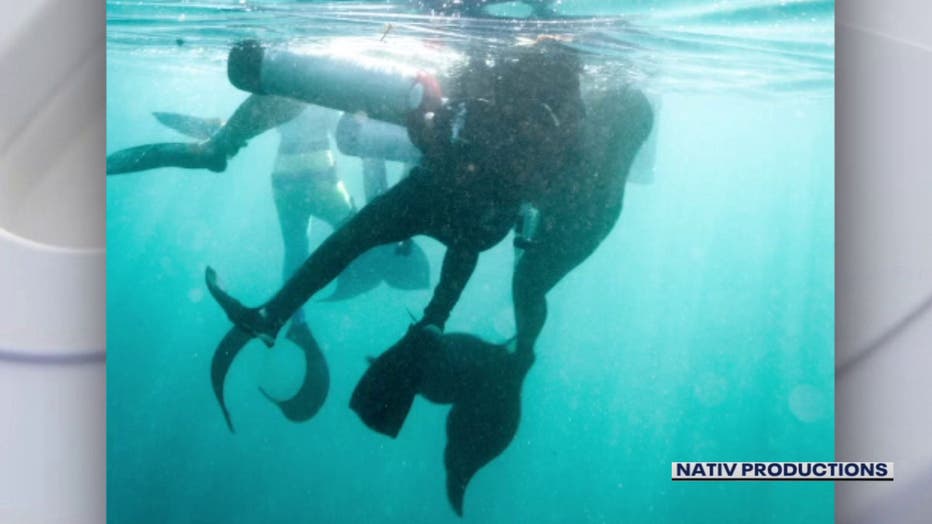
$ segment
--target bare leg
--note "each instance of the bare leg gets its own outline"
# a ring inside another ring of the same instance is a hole
[[[362,160],[364,189],[367,203],[371,201],[378,196],[384,193],[388,188],[387,175],[385,161],[380,159],[366,158]]]
[[[307,258],[310,252],[307,231],[312,216],[322,220],[335,228],[351,216],[353,211],[348,195],[341,186],[335,172],[325,173],[272,173],[273,194],[284,244],[283,283],[289,279]],[[299,308],[293,316],[295,322],[303,322],[303,311]]]
[[[343,226],[332,234],[303,264],[276,295],[261,308],[255,309],[246,307],[219,287],[216,274],[210,267],[205,274],[208,289],[236,326],[246,332],[259,337],[270,347],[279,329],[303,304],[338,275],[358,256],[377,245],[399,241],[412,236],[430,231],[438,208],[431,197],[437,193],[430,183],[420,176],[410,176],[365,207]]]

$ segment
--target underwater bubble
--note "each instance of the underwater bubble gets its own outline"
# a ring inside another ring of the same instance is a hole
[[[788,405],[791,412],[796,418],[802,422],[815,422],[825,417],[827,413],[825,396],[820,390],[813,386],[805,384],[801,384],[793,388],[789,396]]]

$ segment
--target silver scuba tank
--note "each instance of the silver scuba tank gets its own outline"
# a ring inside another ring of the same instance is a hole
[[[371,118],[404,125],[409,114],[434,110],[440,105],[441,97],[439,84],[434,76],[398,62],[377,57],[354,56],[323,52],[300,53],[284,49],[269,48],[254,40],[239,42],[231,49],[228,59],[228,78],[233,85],[248,92],[289,97],[309,103],[353,113],[363,112]]]
[[[335,137],[338,149],[345,155],[409,163],[415,163],[420,159],[421,153],[410,140],[406,128],[357,114],[345,113],[338,122],[335,133]]]

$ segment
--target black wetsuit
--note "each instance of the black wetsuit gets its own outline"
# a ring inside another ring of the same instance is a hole
[[[515,269],[513,284],[513,295],[517,328],[518,352],[530,354],[547,317],[546,294],[566,275],[592,254],[613,228],[621,213],[627,176],[636,155],[652,129],[654,116],[650,103],[641,91],[630,86],[599,94],[590,102],[579,148],[566,158],[566,166],[552,179],[546,195],[537,200],[541,217],[534,243],[521,257]]]
[[[517,216],[520,205],[529,190],[524,173],[533,172],[536,177],[546,176],[546,165],[561,165],[553,156],[561,153],[538,145],[534,138],[555,124],[545,111],[539,111],[520,121],[507,118],[492,104],[479,100],[452,101],[432,115],[425,115],[408,126],[412,139],[425,154],[421,164],[413,169],[409,176],[370,203],[321,245],[276,295],[262,309],[274,330],[316,292],[324,287],[358,256],[376,245],[397,242],[419,234],[431,236],[447,246],[440,279],[421,323],[443,327],[476,265],[479,253],[495,245],[507,235]]]

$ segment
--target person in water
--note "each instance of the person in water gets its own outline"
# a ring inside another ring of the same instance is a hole
[[[534,360],[533,347],[546,319],[546,294],[560,279],[592,253],[609,232],[620,214],[625,180],[632,160],[652,127],[653,113],[641,91],[628,88],[591,99],[585,120],[578,92],[578,65],[555,72],[539,64],[501,57],[491,74],[463,75],[459,83],[462,92],[443,108],[412,125],[412,135],[425,153],[425,164],[417,169],[421,176],[452,174],[458,190],[451,199],[464,194],[460,209],[491,202],[494,209],[508,209],[508,217],[498,231],[509,228],[522,202],[534,202],[537,215],[525,213],[513,287],[518,333],[514,348],[487,343],[468,335],[439,335],[457,297],[469,272],[449,271],[455,244],[449,246],[442,279],[424,316],[401,341],[373,362],[355,390],[350,404],[372,429],[394,436],[398,433],[415,392],[435,402],[454,404],[447,421],[448,444],[445,454],[448,498],[460,515],[466,487],[474,473],[505,450],[512,439],[519,423],[521,386]],[[216,285],[216,275],[208,269],[207,280],[211,291],[240,329],[232,329],[226,339],[266,334],[270,343],[277,329],[274,318],[285,318],[288,308],[274,309],[288,299],[287,288],[302,289],[294,279],[262,309],[246,309]],[[449,219],[440,224],[457,232],[470,224]],[[417,219],[435,210],[410,205],[410,215]],[[456,145],[479,154],[454,156]],[[420,196],[434,203],[444,202],[423,191]],[[478,181],[486,182],[485,194],[472,186]],[[494,187],[503,177],[513,185]],[[526,234],[532,222],[537,226],[535,234]],[[471,67],[484,72],[481,59]],[[304,266],[308,269],[325,245]],[[526,82],[525,90],[515,88],[518,81]],[[548,85],[542,92],[534,91],[538,85]],[[498,200],[499,193],[514,197]],[[444,289],[444,280],[456,284]],[[416,197],[399,200],[416,203]],[[421,135],[425,127],[434,133]],[[488,127],[471,127],[486,122]]]
[[[421,319],[410,328],[402,343],[375,360],[354,393],[351,405],[369,427],[389,435],[396,435],[413,400],[419,377],[414,363],[421,358],[420,349],[429,348],[441,331],[476,265],[479,253],[501,242],[514,224],[523,201],[533,201],[546,193],[551,177],[575,151],[583,110],[579,85],[580,63],[577,54],[553,40],[542,40],[530,46],[512,47],[489,66],[485,60],[471,60],[455,82],[463,91],[452,95],[446,103],[409,119],[409,134],[423,154],[421,163],[403,180],[370,203],[323,242],[270,301],[257,308],[246,307],[219,287],[215,271],[208,267],[206,274],[207,287],[234,324],[228,339],[237,331],[245,337],[258,337],[270,347],[287,319],[361,254],[374,246],[399,242],[421,233],[433,237],[447,246],[438,283]]]
[[[653,127],[654,112],[644,93],[631,85],[588,96],[578,156],[568,157],[562,170],[552,178],[547,192],[536,203],[535,212],[524,214],[516,238],[517,258],[513,280],[513,298],[517,332],[513,343],[492,344],[464,334],[443,335],[437,351],[425,352],[422,377],[418,392],[432,402],[453,404],[447,419],[447,444],[444,457],[448,498],[454,510],[462,516],[465,490],[475,473],[503,452],[514,438],[519,424],[523,382],[535,359],[534,346],[546,320],[547,308],[546,295],[560,280],[592,254],[612,229],[621,213],[625,186],[632,163]]]
[[[202,141],[193,143],[157,143],[125,149],[107,156],[107,174],[115,175],[162,167],[204,168],[217,172],[224,171],[228,161],[252,138],[274,127],[279,132],[280,140],[271,179],[274,199],[284,245],[283,281],[287,279],[309,254],[307,231],[312,218],[317,218],[335,229],[356,212],[356,206],[337,173],[330,140],[339,112],[281,97],[252,95],[241,104],[227,122],[171,113],[153,113],[158,120],[169,127]],[[409,241],[394,251],[395,257],[386,252],[370,253],[365,264],[357,264],[340,278],[338,287],[330,299],[350,298],[374,287],[383,279],[393,286],[402,289],[422,289],[428,286],[429,271],[424,253]],[[367,202],[387,188],[386,165],[381,159],[362,158],[364,188]],[[302,313],[299,309],[294,320],[301,324]]]
[[[156,118],[165,125],[202,141],[191,143],[159,143],[129,148],[109,155],[107,159],[107,175],[115,175],[168,166],[225,171],[228,161],[252,138],[274,127],[281,135],[271,179],[274,200],[284,243],[283,281],[287,279],[301,264],[309,253],[307,230],[312,216],[336,229],[356,212],[355,205],[338,175],[330,143],[330,130],[334,128],[339,112],[279,97],[252,95],[241,104],[227,122],[171,113],[155,113]],[[395,287],[403,289],[423,289],[429,286],[429,266],[423,251],[409,239],[395,247],[372,251],[342,274],[331,300],[349,298],[374,287],[383,279]],[[296,421],[306,420],[315,414],[325,399],[330,376],[322,354],[304,319],[303,310],[299,308],[293,315],[287,337],[301,347],[305,355],[307,380],[301,390],[291,399],[280,401],[269,398],[281,407],[287,417]],[[385,163],[377,159],[363,159],[364,185],[367,199],[373,199],[387,188]]]
[[[513,288],[517,335],[513,343],[491,344],[467,333],[420,337],[428,343],[412,344],[408,336],[386,352],[396,358],[375,360],[354,394],[353,404],[366,406],[368,397],[397,402],[404,390],[397,385],[398,380],[432,402],[452,405],[446,421],[447,443],[444,456],[448,500],[456,513],[462,515],[466,488],[476,473],[508,448],[519,427],[523,382],[534,361],[534,345],[546,318],[546,294],[567,274],[594,252],[620,217],[625,185],[634,159],[653,127],[654,111],[643,92],[632,86],[624,86],[588,96],[577,155],[567,155],[563,167],[551,177],[546,191],[537,201],[533,213],[524,212],[515,242],[517,251]],[[396,357],[416,354],[416,359]]]
[[[513,279],[513,298],[517,331],[515,343],[517,353],[532,357],[535,343],[544,325],[547,315],[546,294],[566,275],[591,255],[611,231],[621,214],[625,187],[630,169],[638,152],[653,128],[654,111],[648,99],[640,89],[629,85],[595,95],[587,103],[587,119],[583,131],[581,155],[573,160],[555,177],[546,194],[536,201],[539,217],[530,238],[520,246]]]

